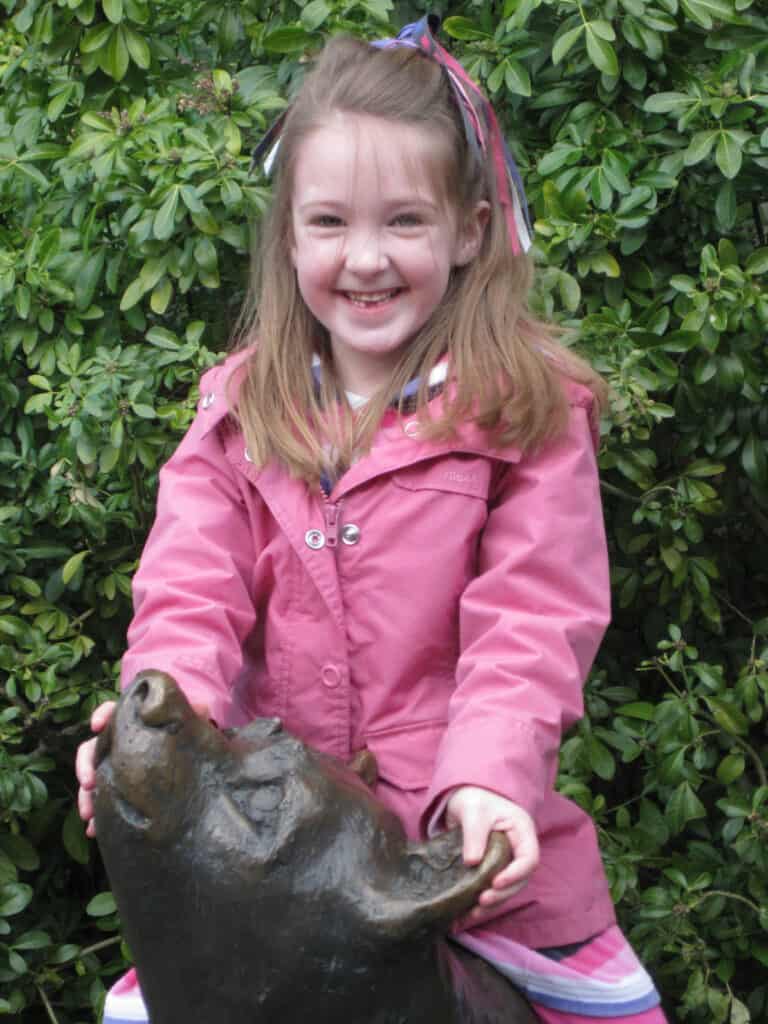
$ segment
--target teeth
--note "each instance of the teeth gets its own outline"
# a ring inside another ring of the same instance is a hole
[[[360,293],[346,292],[347,296],[351,301],[364,304],[371,304],[383,301],[395,295],[398,289],[390,289],[390,290],[373,293]]]

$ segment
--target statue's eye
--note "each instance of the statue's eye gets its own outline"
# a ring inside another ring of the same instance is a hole
[[[233,802],[239,811],[249,819],[258,820],[275,811],[283,801],[283,787],[277,782],[254,782],[247,785],[242,785],[233,789],[231,796]]]

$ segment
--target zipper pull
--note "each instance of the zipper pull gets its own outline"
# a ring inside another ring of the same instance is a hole
[[[333,548],[337,547],[338,533],[338,526],[340,507],[338,503],[335,504],[326,502],[324,508],[326,531],[326,543],[328,547]]]

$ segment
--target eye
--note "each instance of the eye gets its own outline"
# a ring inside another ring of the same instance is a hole
[[[330,214],[319,214],[312,217],[310,222],[312,226],[324,228],[333,228],[341,226],[343,222],[340,217]]]
[[[240,812],[250,820],[259,820],[277,809],[284,799],[283,786],[275,782],[266,782],[239,786],[233,789],[231,793],[232,801]]]
[[[423,222],[423,218],[418,214],[414,212],[406,212],[396,215],[392,220],[393,225],[400,227],[411,227],[420,226]]]

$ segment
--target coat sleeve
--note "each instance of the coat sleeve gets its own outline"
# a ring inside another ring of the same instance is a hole
[[[128,647],[122,661],[121,685],[126,687],[140,670],[153,669],[172,674],[189,699],[208,703],[213,718],[222,725],[232,723],[231,686],[242,668],[244,643],[255,624],[256,612],[249,585],[254,559],[254,539],[235,474],[225,456],[220,431],[210,424],[214,416],[200,412],[174,454],[161,471],[156,516],[133,581],[134,615],[128,631]],[[217,400],[221,406],[225,400],[222,388]]]
[[[479,546],[477,575],[465,589],[460,602],[460,654],[447,727],[439,751],[422,823],[433,830],[451,790],[463,785],[475,785],[498,792],[528,810],[535,817],[545,794],[554,786],[561,733],[583,715],[583,685],[611,615],[606,544],[588,400],[579,404],[571,404],[567,429],[556,441],[507,469],[494,499]]]

